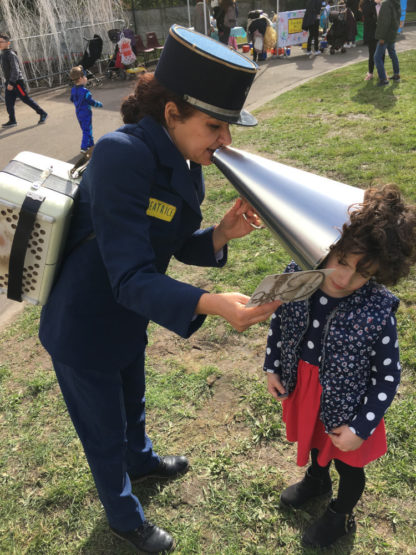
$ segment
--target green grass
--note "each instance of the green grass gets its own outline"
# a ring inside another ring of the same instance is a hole
[[[302,531],[323,508],[318,502],[299,512],[286,512],[278,507],[279,491],[302,476],[303,470],[296,467],[295,447],[286,442],[280,407],[266,392],[261,370],[268,324],[261,324],[240,335],[216,318],[208,318],[204,327],[187,342],[152,324],[149,331],[147,379],[148,430],[158,452],[184,452],[191,458],[192,470],[178,481],[166,484],[148,483],[136,489],[149,519],[170,531],[178,541],[177,552],[186,555],[294,554],[318,552],[302,549],[299,539]],[[0,554],[126,554],[132,552],[110,535],[82,449],[70,422],[48,358],[36,337],[40,309],[28,307],[18,321],[0,335]],[[416,81],[415,52],[399,54],[403,82],[381,89],[363,82],[367,63],[357,64],[325,75],[279,97],[256,112],[260,125],[253,129],[234,129],[234,146],[363,188],[377,182],[397,182],[409,201],[416,202],[415,176],[416,164]],[[344,540],[327,553],[380,554],[415,553],[416,418],[416,274],[412,275],[393,290],[403,299],[399,312],[399,333],[403,371],[402,385],[386,417],[390,452],[367,468],[367,488],[357,508],[358,531],[355,537]],[[223,269],[190,269],[173,262],[170,275],[216,291],[238,290],[249,294],[265,274],[282,271],[289,257],[266,229],[231,243],[228,265]],[[206,170],[207,197],[203,207],[206,224],[217,222],[237,194],[213,166]]]
[[[414,22],[416,21],[416,11],[407,11],[406,14],[405,23]]]

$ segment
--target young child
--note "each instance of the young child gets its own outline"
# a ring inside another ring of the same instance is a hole
[[[96,107],[100,108],[104,105],[101,102],[94,100],[90,92],[85,86],[87,82],[87,76],[82,66],[77,66],[72,68],[69,75],[74,84],[71,90],[71,95],[70,99],[74,103],[76,111],[76,115],[82,131],[81,154],[85,154],[88,148],[94,145],[94,141],[92,133],[92,111],[91,107]]]
[[[297,442],[297,466],[305,466],[311,453],[311,462],[302,481],[287,488],[281,493],[281,504],[297,509],[312,498],[332,493],[329,469],[332,459],[340,476],[338,496],[331,501],[324,514],[305,531],[302,541],[306,546],[325,547],[355,529],[353,510],[364,490],[365,482],[364,466],[385,454],[387,447],[383,416],[394,398],[400,379],[400,366],[395,314],[399,301],[383,284],[392,285],[407,274],[416,260],[416,206],[406,205],[396,187],[390,185],[379,189],[367,189],[362,205],[350,207],[350,223],[343,225],[341,238],[332,248],[322,267],[334,269],[310,299],[281,305],[272,318],[267,345],[264,369],[267,373],[268,390],[275,399],[283,402],[283,416],[288,441]],[[295,272],[301,269],[292,261],[286,271]]]
[[[15,103],[17,98],[19,98],[36,112],[40,116],[37,124],[44,124],[48,115],[27,93],[23,76],[18,58],[16,54],[10,47],[10,37],[5,34],[0,34],[0,57],[2,69],[5,81],[5,102],[9,118],[7,122],[1,125],[4,128],[9,128],[17,125],[15,114]]]

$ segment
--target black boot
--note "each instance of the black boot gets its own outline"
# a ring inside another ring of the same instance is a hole
[[[288,487],[281,494],[280,501],[282,505],[291,507],[296,509],[300,507],[305,503],[313,498],[332,493],[332,485],[329,473],[323,478],[318,478],[311,475],[311,468],[309,467],[305,474],[304,478],[299,482]]]
[[[332,501],[322,516],[306,530],[302,538],[302,542],[305,546],[314,547],[326,547],[331,545],[340,538],[356,530],[356,524],[353,514],[337,513],[332,508],[334,501]]]

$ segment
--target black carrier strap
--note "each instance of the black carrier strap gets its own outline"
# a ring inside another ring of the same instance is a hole
[[[22,283],[25,258],[30,237],[33,230],[37,214],[42,203],[46,197],[34,191],[30,191],[25,198],[22,204],[17,225],[14,236],[10,254],[7,297],[10,299],[21,302],[22,300]]]

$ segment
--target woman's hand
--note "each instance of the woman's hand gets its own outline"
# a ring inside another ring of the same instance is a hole
[[[281,401],[287,398],[287,394],[286,390],[281,381],[279,375],[272,373],[267,373],[267,387],[269,392],[277,401]]]
[[[332,430],[329,435],[330,438],[335,447],[342,451],[348,452],[349,451],[353,451],[359,448],[363,444],[364,440],[351,431],[348,425],[343,425],[339,427]]]
[[[224,318],[235,329],[240,332],[244,331],[252,325],[265,320],[269,318],[281,304],[281,300],[259,306],[246,308],[245,306],[249,300],[248,296],[237,293],[226,293],[214,294],[204,293],[200,298],[196,308],[196,314],[218,315]]]
[[[255,229],[252,225],[259,226],[262,224],[260,219],[248,202],[240,198],[238,198],[233,206],[224,216],[213,232],[214,252],[218,252],[231,239],[245,236]]]

